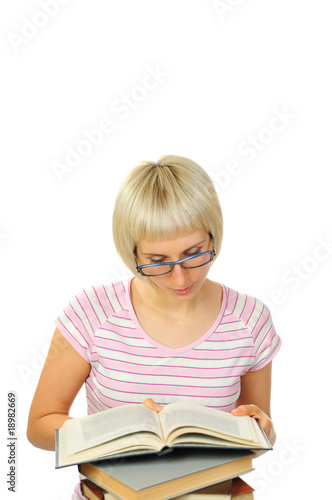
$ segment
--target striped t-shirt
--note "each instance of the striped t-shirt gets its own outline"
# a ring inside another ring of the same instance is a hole
[[[212,327],[196,341],[184,347],[173,349],[160,344],[151,338],[141,327],[136,316],[130,297],[130,280],[107,285],[92,286],[79,292],[55,321],[57,327],[79,354],[92,365],[85,383],[88,409],[88,414],[124,404],[139,403],[149,397],[161,405],[181,401],[189,401],[229,412],[234,408],[240,392],[240,377],[249,371],[259,370],[270,363],[282,344],[273,326],[269,310],[260,300],[222,285],[223,297],[219,313]]]

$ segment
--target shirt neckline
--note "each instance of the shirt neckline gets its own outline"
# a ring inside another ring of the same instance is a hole
[[[127,282],[126,290],[129,310],[131,318],[134,323],[137,330],[147,342],[159,350],[166,352],[170,354],[179,354],[192,349],[196,346],[201,343],[213,333],[223,317],[226,305],[226,289],[224,285],[220,283],[218,284],[222,287],[223,293],[222,301],[219,312],[215,321],[208,331],[204,333],[201,337],[197,339],[193,342],[185,346],[180,347],[175,349],[161,344],[149,336],[141,326],[136,315],[132,302],[130,289],[131,285],[132,277]]]

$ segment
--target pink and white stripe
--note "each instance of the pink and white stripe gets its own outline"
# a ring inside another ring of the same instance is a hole
[[[268,364],[279,350],[281,342],[275,331],[269,311],[261,301],[245,294],[237,292],[223,285],[223,299],[220,311],[213,326],[199,339],[187,346],[177,349],[165,347],[149,337],[139,324],[132,305],[130,295],[130,280],[105,286],[101,285],[82,290],[69,304],[55,321],[57,327],[79,354],[91,364],[91,370],[85,384],[88,409],[88,414],[124,404],[139,403],[149,396],[161,405],[186,400],[230,412],[234,407],[240,391],[240,377],[248,371],[258,370]]]

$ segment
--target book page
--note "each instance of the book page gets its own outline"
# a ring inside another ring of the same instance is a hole
[[[176,438],[177,430],[176,430],[171,433],[171,446],[178,445],[186,445],[193,446],[200,445],[211,446],[211,447],[223,445],[223,446],[228,447],[231,441],[214,436],[210,434],[205,434],[206,430],[201,429],[201,433],[196,432],[198,427],[186,427],[181,430],[186,432],[185,434],[181,434]],[[244,445],[239,443],[232,443],[232,447],[243,449]]]
[[[135,434],[131,434],[117,438],[111,441],[106,442],[79,452],[72,456],[79,457],[79,461],[88,460],[92,461],[106,457],[109,459],[112,455],[117,455],[121,453],[140,451],[144,450],[147,452],[154,452],[159,451],[163,448],[163,444],[160,439],[155,436],[156,435],[149,432],[140,431],[142,432]],[[68,463],[72,463],[71,457]]]
[[[60,447],[62,452],[61,455],[68,455],[125,435],[141,431],[150,431],[162,437],[159,421],[157,413],[142,404],[130,404],[117,407],[90,415],[66,421],[59,431]]]
[[[176,498],[176,500],[232,500],[232,480],[228,480],[221,483],[210,486],[197,490],[193,492],[182,495]]]
[[[247,416],[241,417],[234,416],[229,413],[195,404],[196,403],[174,403],[167,406],[158,414],[162,425],[165,436],[169,436],[172,431],[181,427],[197,427],[214,431],[218,433],[226,434],[238,438],[244,438],[256,441],[256,436],[253,435],[249,421],[250,417]]]

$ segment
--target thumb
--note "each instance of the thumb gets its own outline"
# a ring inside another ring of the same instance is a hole
[[[157,412],[161,411],[163,408],[164,407],[158,404],[151,398],[147,398],[141,403],[143,404],[149,408]]]
[[[247,413],[246,410],[245,406],[242,405],[232,410],[231,413],[234,415],[246,414]]]

